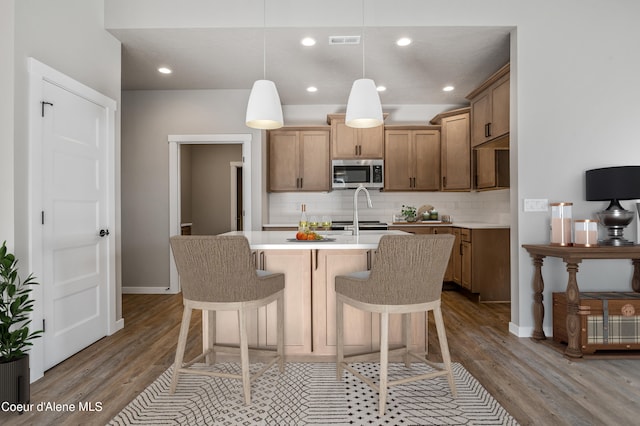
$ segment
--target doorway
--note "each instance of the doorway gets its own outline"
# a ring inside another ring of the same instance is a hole
[[[210,135],[169,135],[168,139],[169,145],[169,217],[169,237],[181,234],[181,224],[184,222],[181,217],[181,183],[180,174],[181,167],[180,146],[185,145],[221,145],[240,144],[242,148],[242,161],[238,163],[242,165],[241,199],[242,207],[242,228],[251,231],[251,201],[252,197],[251,184],[251,134],[212,134]],[[170,271],[170,282],[169,293],[176,293],[180,291],[178,276],[170,249],[169,251]],[[227,210],[226,216],[229,217],[229,210]]]
[[[244,230],[243,222],[244,216],[244,210],[242,201],[243,175],[243,166],[242,162],[230,162],[230,217],[230,229],[233,231],[239,231]]]

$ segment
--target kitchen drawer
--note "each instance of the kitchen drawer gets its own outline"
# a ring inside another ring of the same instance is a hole
[[[464,228],[460,229],[460,234],[461,240],[467,242],[471,242],[471,229],[467,229]]]

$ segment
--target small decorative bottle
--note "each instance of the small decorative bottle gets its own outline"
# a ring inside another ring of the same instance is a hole
[[[298,230],[304,232],[308,231],[309,227],[308,226],[308,222],[306,212],[306,205],[302,203],[301,208],[301,213],[299,223]]]

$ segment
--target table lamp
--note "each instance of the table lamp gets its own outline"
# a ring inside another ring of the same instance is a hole
[[[586,201],[610,201],[608,208],[596,214],[602,225],[607,228],[608,238],[597,242],[599,244],[609,246],[620,246],[633,245],[634,243],[625,239],[623,235],[624,228],[632,221],[635,213],[624,209],[620,204],[620,200],[640,199],[640,166],[619,166],[587,170],[585,174],[586,180]]]

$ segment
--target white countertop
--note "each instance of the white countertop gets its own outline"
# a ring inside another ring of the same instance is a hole
[[[388,226],[400,227],[431,226],[446,226],[473,229],[509,229],[511,225],[505,224],[478,222],[457,222],[453,223],[433,222],[415,222],[411,223],[408,222],[404,223],[388,223]],[[263,228],[271,228],[275,229],[280,228],[297,228],[298,224],[263,224]],[[374,231],[366,231],[369,232],[376,232]]]
[[[350,231],[340,231],[318,232],[322,235],[325,235],[335,241],[286,241],[295,237],[296,231],[234,231],[223,234],[226,235],[243,235],[248,239],[251,249],[334,249],[377,249],[380,238],[384,235],[401,235],[405,233],[401,231],[361,231],[358,237],[351,235]]]

